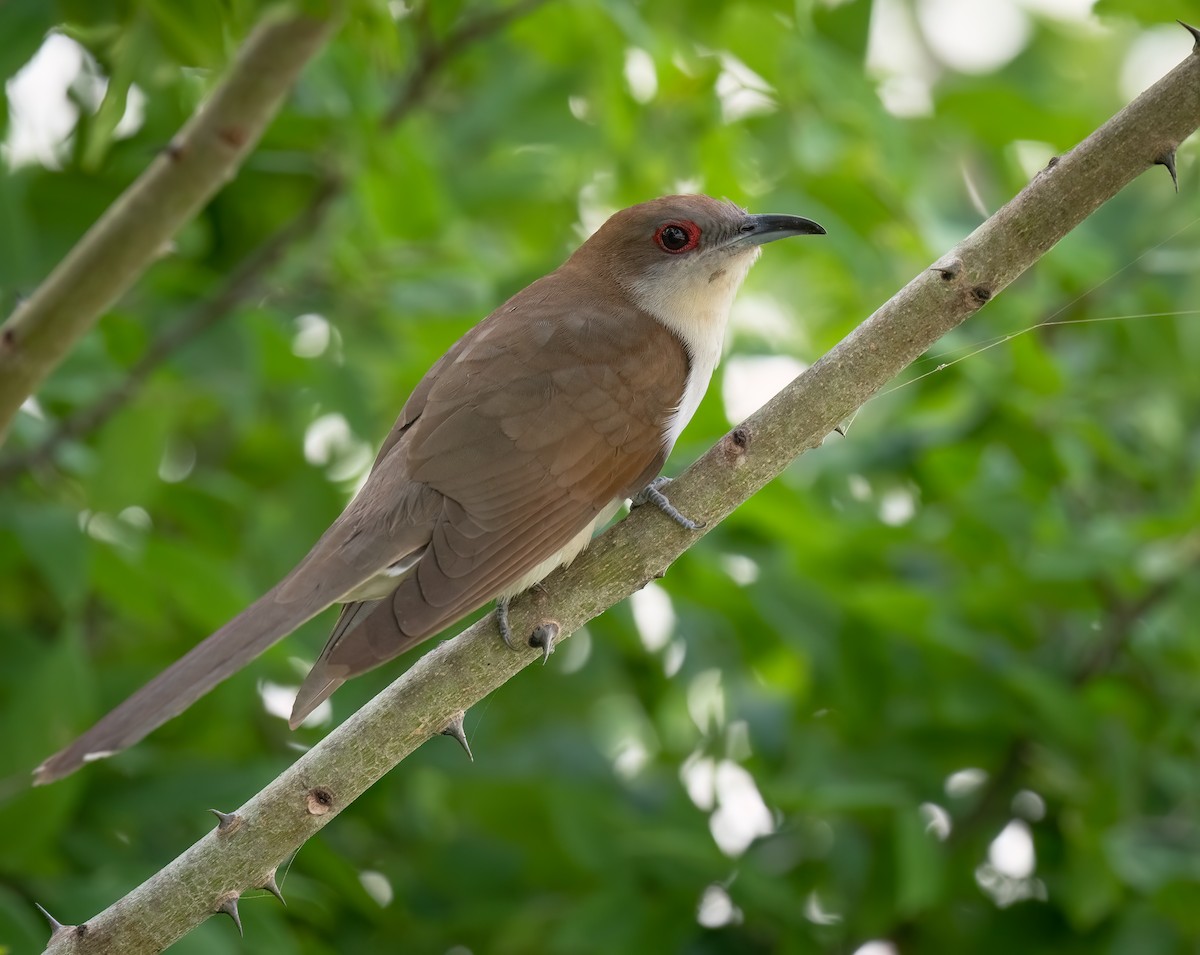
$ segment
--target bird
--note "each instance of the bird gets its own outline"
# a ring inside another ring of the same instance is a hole
[[[363,486],[300,562],[273,588],[34,770],[34,783],[45,784],[134,744],[299,626],[336,603],[342,607],[327,643],[298,692],[289,724],[294,728],[348,678],[381,665],[495,599],[498,631],[512,647],[507,602],[575,558],[627,500],[650,501],[685,527],[699,527],[671,506],[659,472],[707,389],[721,355],[733,298],[764,244],[786,237],[825,234],[819,223],[798,215],[750,214],[734,203],[701,195],[671,195],[638,204],[612,214],[561,266],[511,297],[454,343],[416,385],[383,443]],[[548,654],[553,634],[541,637]]]

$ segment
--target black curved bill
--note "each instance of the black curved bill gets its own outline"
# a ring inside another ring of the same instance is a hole
[[[737,241],[757,245],[792,236],[826,234],[826,230],[818,223],[805,217],[779,214],[748,215]]]

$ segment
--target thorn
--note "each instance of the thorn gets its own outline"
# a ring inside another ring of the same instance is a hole
[[[240,936],[244,937],[244,934],[238,910],[238,896],[236,893],[227,897],[218,907],[217,912],[227,914],[233,921],[238,931]]]
[[[555,642],[560,632],[559,624],[551,621],[539,625],[531,634],[528,641],[530,646],[536,648],[540,647],[543,651],[542,661],[544,666],[553,650]]]
[[[1193,52],[1200,55],[1200,29],[1192,26],[1180,20],[1176,21],[1193,36],[1194,42]]]
[[[214,808],[209,810],[218,820],[218,832],[224,834],[228,834],[234,831],[242,825],[243,818],[236,813],[225,813]]]
[[[932,266],[928,271],[937,273],[941,279],[948,282],[956,278],[962,272],[962,260],[956,257],[952,257]]]
[[[514,650],[516,649],[512,641],[511,630],[508,617],[511,598],[501,598],[496,601],[496,619],[499,632],[506,646],[510,649]]]
[[[276,879],[276,869],[272,869],[267,873],[264,882],[258,887],[268,892],[275,897],[286,907],[287,903],[282,894]]]
[[[1171,176],[1176,194],[1179,191],[1175,156],[1175,149],[1172,148],[1165,151],[1154,160],[1155,164],[1162,165],[1166,167]]]
[[[441,735],[447,736],[456,740],[466,753],[469,759],[473,762],[473,756],[465,734],[464,722],[465,710],[459,710],[453,715],[448,723],[439,731]]]
[[[65,924],[60,922],[56,919],[40,904],[35,902],[35,906],[39,910],[50,926],[51,932],[51,939],[54,939],[60,932],[74,928],[74,926]]]

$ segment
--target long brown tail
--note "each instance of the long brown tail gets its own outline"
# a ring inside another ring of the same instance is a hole
[[[42,763],[34,772],[35,784],[46,784],[70,774],[85,763],[112,755],[134,744],[160,725],[183,711],[213,687],[329,605],[328,599],[322,596],[282,603],[276,599],[282,582],[119,705],[68,746]]]

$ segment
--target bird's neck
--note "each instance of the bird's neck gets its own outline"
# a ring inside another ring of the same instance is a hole
[[[725,263],[723,267],[702,270],[702,274],[691,274],[681,271],[678,277],[634,284],[629,290],[636,304],[679,337],[689,356],[689,372],[678,407],[668,420],[663,436],[665,449],[669,453],[682,431],[696,411],[722,355],[725,334],[733,299],[757,255],[747,255]]]

